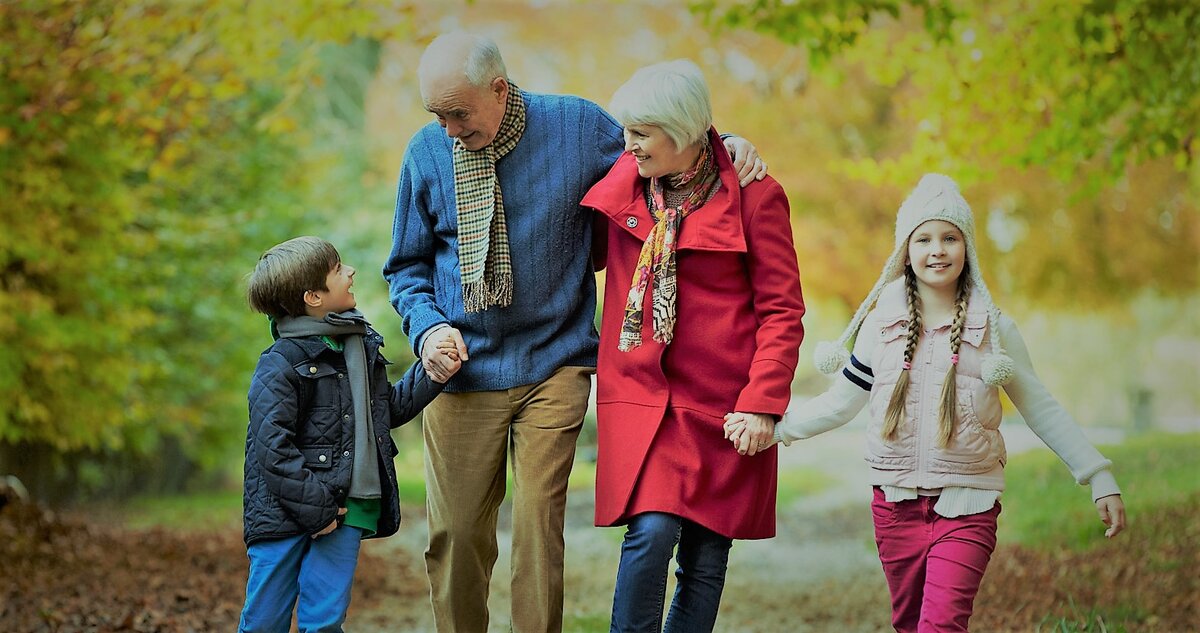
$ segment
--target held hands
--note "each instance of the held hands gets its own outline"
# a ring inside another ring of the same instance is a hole
[[[775,422],[773,416],[762,414],[736,412],[725,415],[724,432],[726,439],[730,440],[740,455],[752,456],[770,447],[774,442],[774,430]]]
[[[730,136],[724,140],[725,148],[729,153],[740,184],[743,188],[753,180],[762,180],[767,174],[767,166],[758,153],[755,146],[746,139],[736,136]]]
[[[461,368],[462,362],[469,360],[467,349],[460,332],[456,328],[446,327],[427,337],[422,347],[421,361],[426,371],[435,382],[445,383]]]
[[[341,523],[345,514],[347,513],[347,508],[338,508],[337,518],[319,532],[311,535],[313,539],[332,533]]]
[[[1108,528],[1105,532],[1106,538],[1113,538],[1124,529],[1126,522],[1125,510],[1123,502],[1119,493],[1099,498],[1095,503],[1100,519]]]

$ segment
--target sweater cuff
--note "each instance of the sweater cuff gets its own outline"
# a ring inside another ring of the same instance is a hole
[[[1092,497],[1094,502],[1106,496],[1122,494],[1113,475],[1110,470],[1105,469],[1098,472],[1091,477],[1090,482],[1092,490]]]
[[[781,433],[781,421],[774,425],[773,435],[772,440],[772,444],[782,444],[785,446],[790,446],[790,442],[787,441]]]
[[[423,352],[425,342],[431,335],[443,329],[451,327],[451,325],[447,322],[442,322],[432,326],[420,335],[416,351],[416,354],[419,360]]]

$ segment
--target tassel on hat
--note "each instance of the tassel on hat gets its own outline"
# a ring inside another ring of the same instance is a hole
[[[884,287],[902,275],[909,235],[919,226],[928,220],[943,220],[955,225],[963,233],[966,244],[966,256],[967,270],[973,285],[988,302],[988,325],[991,350],[981,361],[981,378],[989,386],[1000,386],[1010,381],[1014,374],[1014,364],[1001,345],[998,325],[999,313],[983,280],[975,247],[974,232],[974,219],[970,208],[952,179],[942,174],[930,173],[922,177],[918,184],[901,205],[897,217],[894,249],[877,281],[863,303],[859,306],[847,327],[837,340],[818,343],[814,356],[814,364],[823,374],[833,374],[849,363],[850,355],[847,345],[857,334],[868,312],[875,304]]]

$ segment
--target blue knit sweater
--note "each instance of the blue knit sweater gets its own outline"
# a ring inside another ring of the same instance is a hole
[[[423,334],[432,327],[447,322],[462,331],[470,358],[445,387],[450,392],[498,390],[540,382],[563,366],[595,366],[598,337],[594,328],[595,282],[591,263],[592,213],[578,205],[589,188],[605,175],[623,150],[622,127],[597,105],[577,97],[525,93],[527,127],[515,148],[497,163],[497,175],[502,191],[515,280],[511,306],[464,313],[457,250],[457,223],[452,164],[452,141],[435,121],[419,130],[409,143],[400,173],[393,229],[393,248],[382,272],[390,287],[390,297],[416,353]]]

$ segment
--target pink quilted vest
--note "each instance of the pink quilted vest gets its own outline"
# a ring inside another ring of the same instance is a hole
[[[936,441],[941,390],[950,362],[950,324],[922,333],[913,358],[906,404],[906,417],[892,440],[884,440],[881,435],[885,412],[902,368],[908,321],[903,279],[885,286],[874,310],[863,326],[877,328],[878,342],[869,360],[875,378],[870,397],[870,423],[867,435],[866,460],[872,468],[872,484],[919,488],[941,488],[949,486],[1004,490],[1003,467],[1007,457],[999,427],[1002,411],[997,388],[985,384],[981,378],[980,365],[987,340],[987,304],[973,292],[969,300],[957,371],[957,421],[948,445],[940,448]]]

